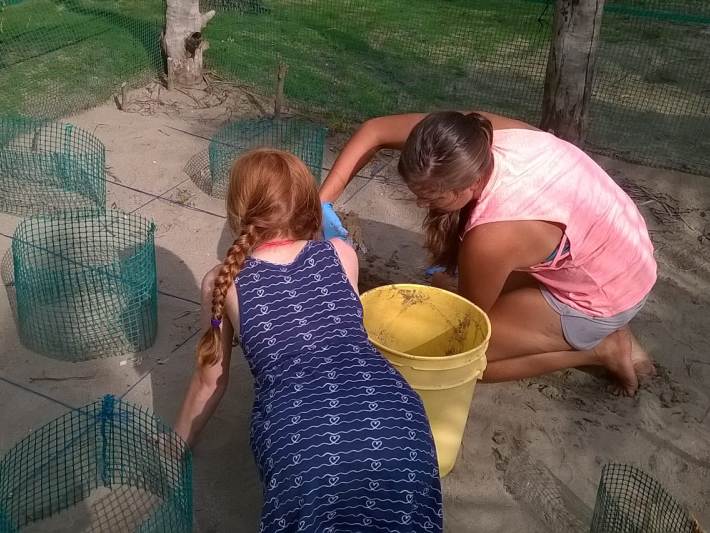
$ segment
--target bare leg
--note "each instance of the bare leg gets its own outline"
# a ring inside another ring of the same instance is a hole
[[[603,366],[617,379],[627,394],[633,395],[639,386],[631,356],[631,336],[629,330],[621,330],[609,336],[595,349],[587,351],[573,350],[564,339],[559,316],[547,303],[536,286],[521,284],[521,286],[502,294],[491,311],[492,335],[488,351],[488,367],[483,377],[484,381],[503,381],[535,376],[558,370],[580,366]]]

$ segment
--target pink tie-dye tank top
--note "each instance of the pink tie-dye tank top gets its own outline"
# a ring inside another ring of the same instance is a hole
[[[466,231],[480,224],[504,221],[539,220],[557,223],[564,227],[564,234],[556,255],[552,261],[526,269],[560,301],[591,316],[608,317],[630,309],[647,295],[656,281],[656,266],[652,246],[644,219],[631,199],[590,157],[573,145],[545,132],[520,129],[495,130],[493,143],[494,171],[471,214]]]

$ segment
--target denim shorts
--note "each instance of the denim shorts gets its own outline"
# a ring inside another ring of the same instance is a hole
[[[545,286],[541,286],[540,291],[547,302],[560,316],[564,338],[569,345],[577,350],[589,350],[595,347],[608,336],[627,325],[637,314],[645,304],[647,297],[643,298],[638,304],[627,310],[610,317],[594,317],[586,314],[556,299]]]

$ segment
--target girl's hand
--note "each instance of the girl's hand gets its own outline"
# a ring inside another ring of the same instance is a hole
[[[322,223],[324,238],[325,240],[329,240],[333,238],[339,238],[344,240],[348,240],[348,231],[346,230],[338,216],[334,210],[331,202],[325,202],[321,204],[322,208],[323,219]]]

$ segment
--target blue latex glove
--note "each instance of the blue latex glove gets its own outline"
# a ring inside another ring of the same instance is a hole
[[[426,277],[430,277],[434,275],[435,273],[444,272],[446,271],[446,267],[438,265],[433,265],[425,270],[425,275]]]
[[[323,218],[322,223],[324,239],[328,240],[336,237],[344,240],[348,240],[348,232],[343,226],[338,216],[334,210],[331,202],[324,202],[321,204],[322,208],[322,214]]]

